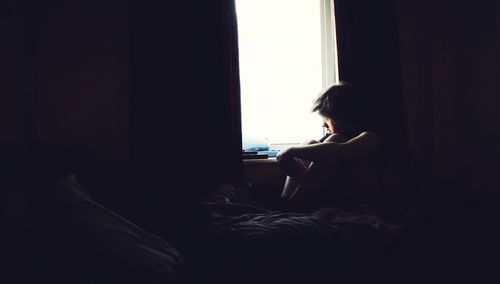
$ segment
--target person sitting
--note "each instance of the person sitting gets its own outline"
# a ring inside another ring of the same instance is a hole
[[[369,204],[376,202],[380,183],[379,164],[382,154],[382,139],[370,124],[370,118],[362,98],[363,93],[354,85],[344,82],[330,87],[317,98],[314,104],[313,112],[318,112],[323,119],[323,125],[327,133],[322,139],[306,141],[302,145],[291,147],[281,152],[277,158],[279,164],[287,176],[281,195],[281,199],[295,208],[314,209],[329,205],[337,205],[341,202]]]

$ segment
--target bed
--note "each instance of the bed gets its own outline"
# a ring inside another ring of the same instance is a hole
[[[496,221],[500,216],[500,190],[479,193],[477,189],[454,188],[455,192],[442,193],[447,198],[418,208],[390,208],[386,210],[371,210],[325,207],[313,212],[303,213],[274,210],[265,204],[252,190],[229,186],[223,186],[214,190],[203,202],[207,217],[206,221],[208,234],[199,248],[200,254],[196,276],[197,284],[207,280],[222,283],[300,283],[443,283],[451,279],[488,279],[484,277],[499,277],[490,259],[497,259],[500,254],[500,224]]]
[[[352,275],[367,265],[387,243],[401,224],[388,221],[372,210],[366,209],[349,210],[332,207],[325,207],[313,212],[290,212],[274,209],[250,189],[226,185],[215,189],[201,202],[206,213],[207,235],[200,251],[196,273],[198,282],[208,279],[222,283],[231,283],[238,279],[238,283],[332,283],[332,281],[345,281],[354,279]],[[405,220],[394,218],[391,220]]]

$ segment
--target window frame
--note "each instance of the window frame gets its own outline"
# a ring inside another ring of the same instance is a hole
[[[321,22],[322,55],[322,78],[323,88],[325,88],[339,82],[338,60],[337,45],[337,41],[335,19],[334,0],[320,0]]]
[[[339,82],[338,54],[337,49],[337,40],[335,18],[334,0],[318,0],[320,3],[320,19],[321,47],[322,69],[322,88],[325,89],[334,84]],[[270,150],[277,150],[278,152],[293,146],[301,144],[299,143],[289,142],[291,143],[270,143]],[[323,134],[326,134],[325,129],[323,129]]]

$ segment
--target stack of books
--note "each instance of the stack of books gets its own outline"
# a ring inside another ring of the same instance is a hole
[[[261,153],[257,151],[246,151],[244,149],[242,153],[243,159],[268,159],[269,155],[265,153]]]

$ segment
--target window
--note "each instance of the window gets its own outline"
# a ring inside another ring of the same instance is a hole
[[[238,23],[241,93],[243,143],[244,148],[250,144],[267,143],[273,148],[281,149],[289,145],[299,143],[307,139],[318,139],[324,134],[320,117],[311,111],[314,100],[326,87],[338,81],[336,42],[332,0],[236,0],[236,8]]]

